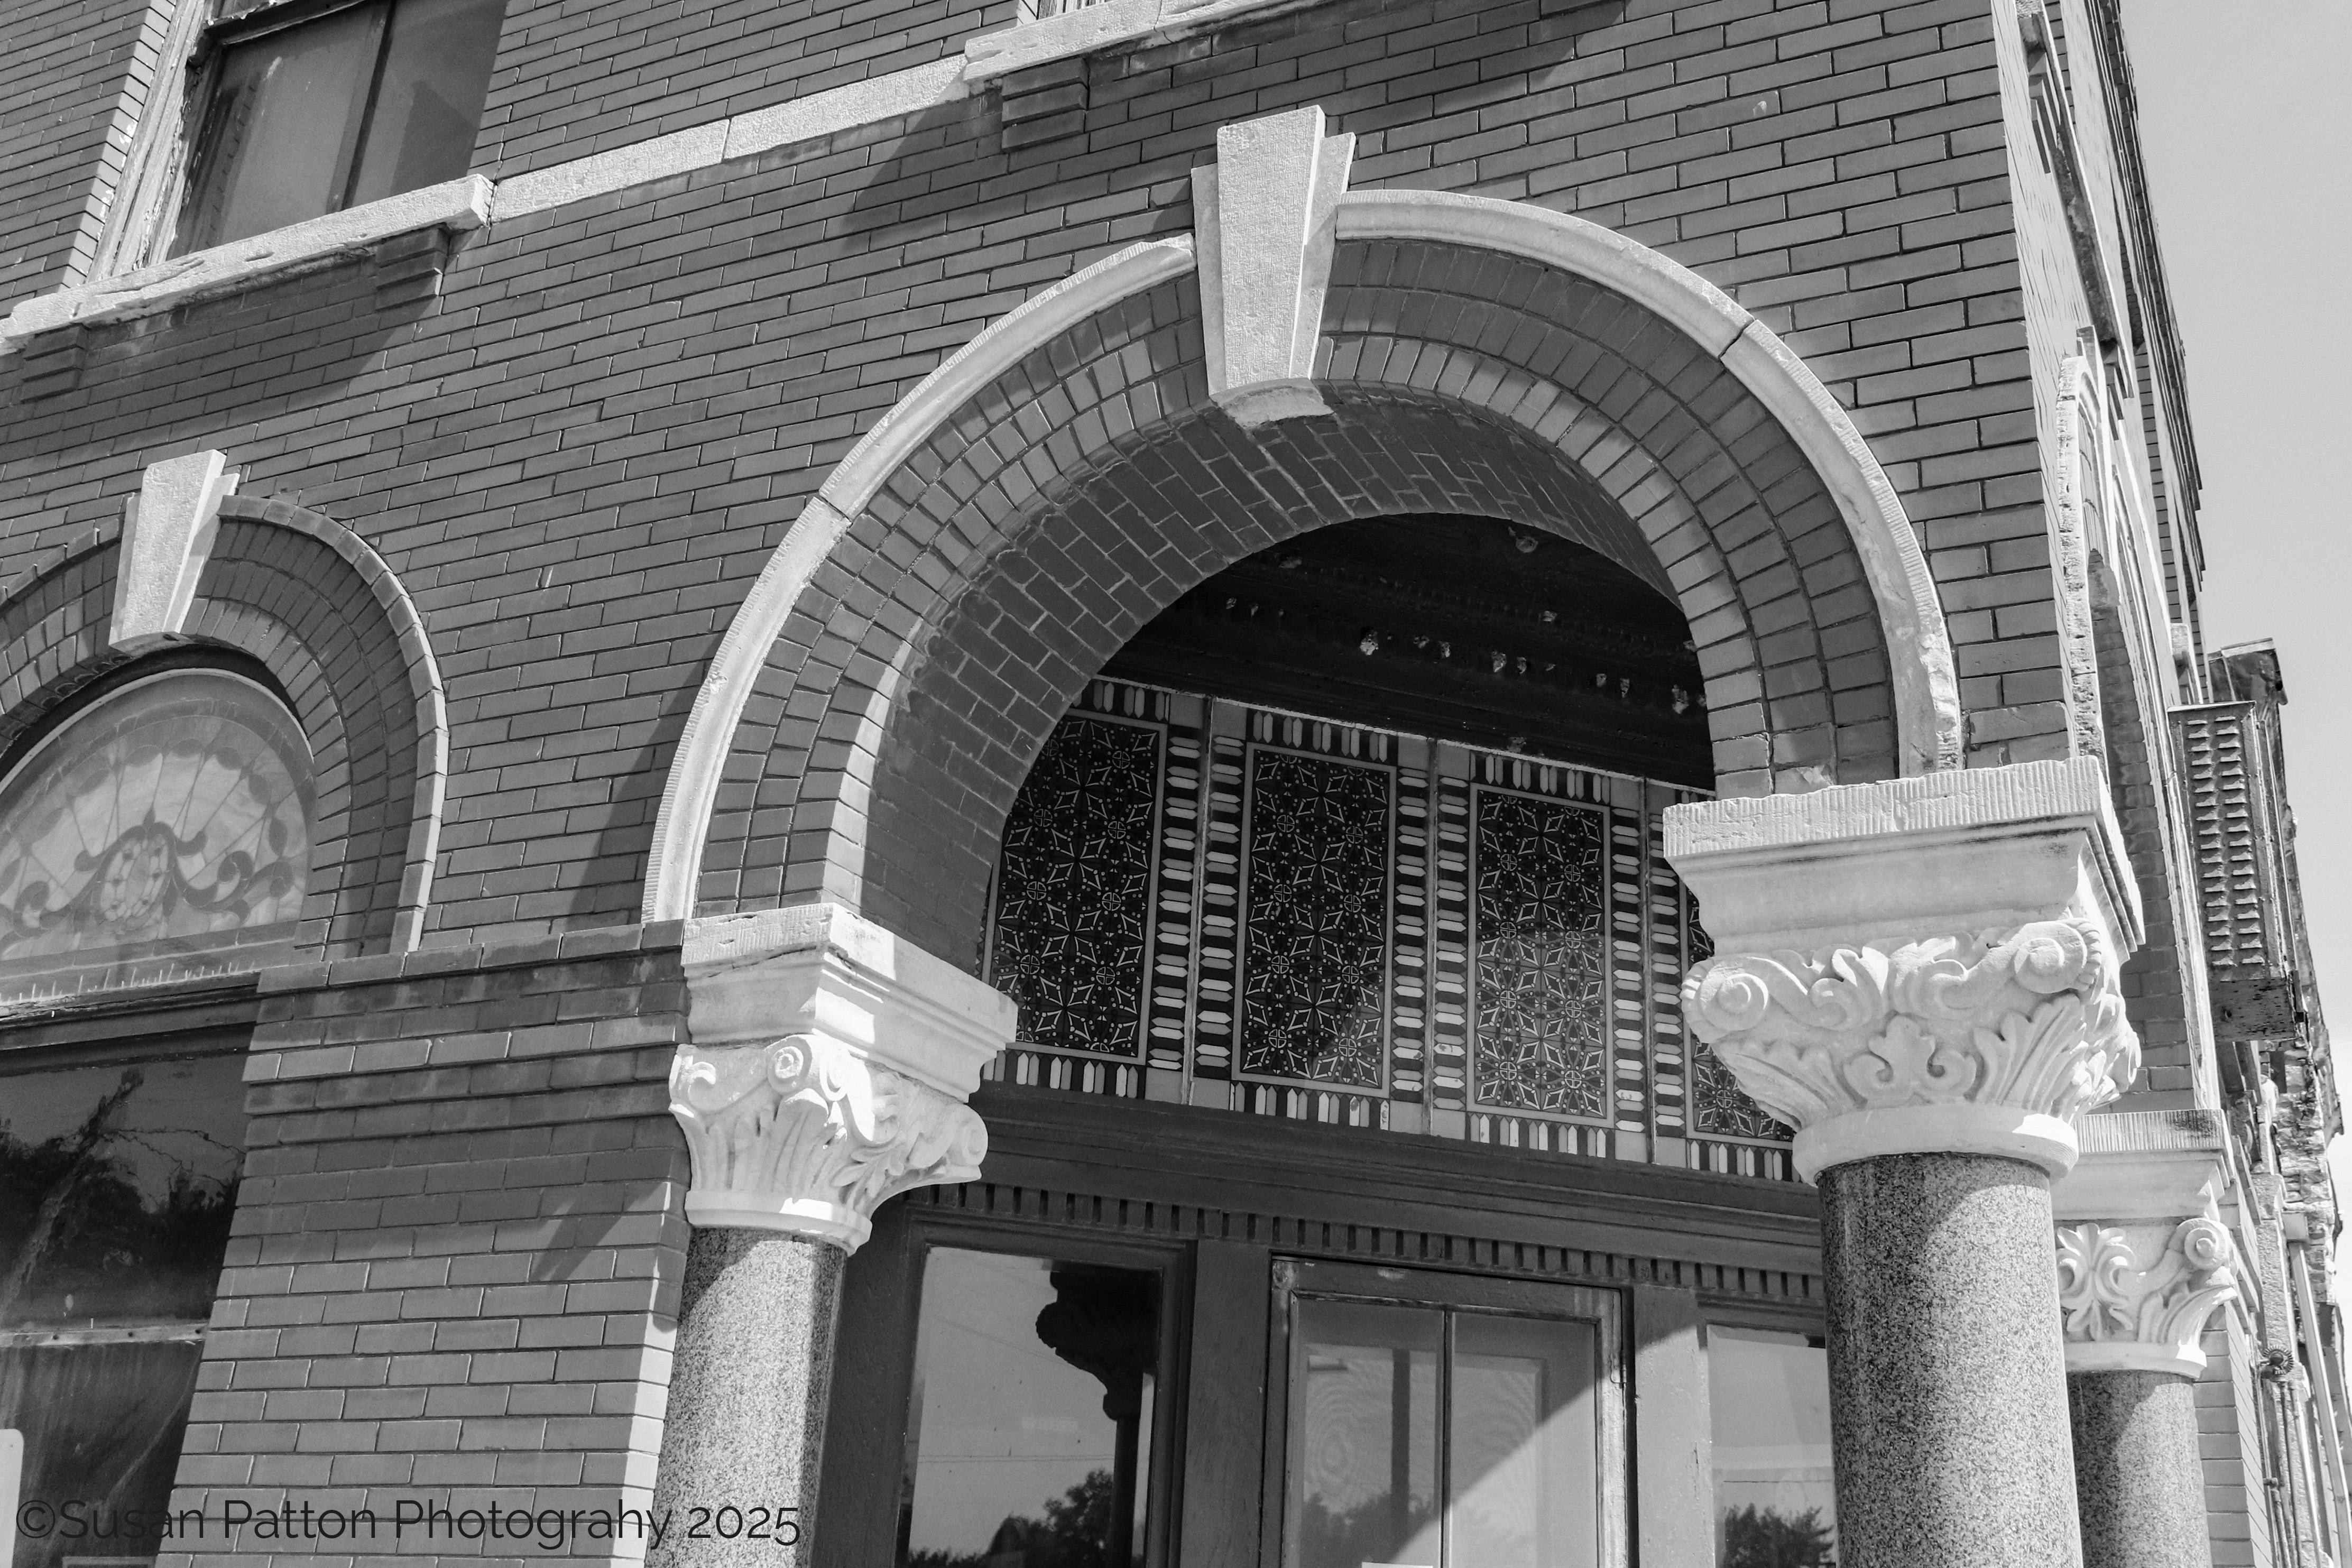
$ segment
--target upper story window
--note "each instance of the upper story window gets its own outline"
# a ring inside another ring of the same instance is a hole
[[[191,68],[189,164],[170,253],[199,250],[465,174],[471,157],[500,26],[504,0],[366,0],[340,4],[296,0],[224,23],[206,38]]]
[[[290,946],[307,886],[311,833],[311,759],[302,732],[275,698],[253,683],[221,670],[187,670],[160,676],[111,692],[45,738],[0,784],[0,997],[152,981],[270,963]]]

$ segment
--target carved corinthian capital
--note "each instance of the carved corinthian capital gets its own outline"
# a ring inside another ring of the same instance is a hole
[[[2118,989],[2121,961],[2138,936],[2138,907],[2097,763],[2084,759],[1945,773],[1786,796],[1711,802],[1669,809],[1666,854],[1696,894],[1717,954],[1686,977],[1683,997],[1691,1026],[1761,1105],[1797,1130],[1793,1160],[1807,1177],[1836,1163],[1892,1154],[1937,1152],[2006,1155],[2062,1174],[2078,1155],[2074,1121],[2127,1088],[2140,1061]]]
[[[2055,1237],[2068,1372],[2151,1371],[2196,1377],[2207,1364],[2200,1341],[2213,1310],[2240,1298],[2236,1248],[2228,1229],[2213,1218],[2199,1216],[2172,1225],[2106,1226],[2092,1223],[2059,1226]]]
[[[987,1149],[986,1127],[965,1102],[984,1064],[1012,1038],[1014,1009],[1000,994],[836,906],[814,906],[694,923],[685,940],[690,1043],[680,1046],[670,1073],[671,1110],[685,1131],[693,1166],[686,1213],[695,1225],[782,1230],[854,1249],[869,1235],[874,1209],[890,1195],[919,1185],[973,1180]]]
[[[1719,957],[1697,967],[1685,982],[1685,1009],[1693,1027],[1759,1104],[1801,1132],[1795,1158],[1808,1172],[1846,1160],[1931,1148],[2018,1155],[2062,1172],[2071,1161],[2074,1118],[2116,1098],[2138,1070],[2139,1044],[2125,1020],[2116,961],[2103,933],[2086,920],[2063,919],[1963,936]]]

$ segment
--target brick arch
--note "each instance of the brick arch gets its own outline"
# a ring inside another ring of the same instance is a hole
[[[1104,259],[999,321],[910,395],[836,468],[788,535],[722,644],[674,762],[647,884],[647,918],[835,897],[947,952],[965,950],[978,884],[931,899],[911,889],[959,879],[971,858],[908,827],[918,815],[989,833],[1044,731],[1014,728],[996,752],[970,736],[911,816],[896,795],[924,742],[924,682],[952,665],[967,684],[959,698],[1008,713],[1011,677],[1077,686],[1070,667],[1228,560],[1209,547],[1202,515],[1267,502],[1323,522],[1379,510],[1503,510],[1459,503],[1462,475],[1386,485],[1397,505],[1362,501],[1366,477],[1392,477],[1401,461],[1444,467],[1428,423],[1438,413],[1510,447],[1525,520],[1569,531],[1566,493],[1601,498],[1580,512],[1597,546],[1671,587],[1702,641],[1721,784],[1749,795],[1958,765],[1957,711],[1942,618],[1906,521],[1852,424],[1795,357],[1727,299],[1662,256],[1570,217],[1481,199],[1381,192],[1343,199],[1317,380],[1361,470],[1336,474],[1298,454],[1320,422],[1285,422],[1246,435],[1209,407],[1189,243],[1156,241]],[[1068,506],[1082,484],[1139,548],[1087,574],[1069,558],[1103,536],[1073,534],[1050,559],[1009,547]],[[1182,490],[1170,455],[1208,429],[1218,433],[1180,519],[1164,501]],[[1005,574],[1004,599],[961,604],[986,571]],[[1039,594],[1080,586],[1050,629]]]
[[[446,770],[446,722],[438,674],[414,605],[375,552],[337,521],[285,501],[233,496],[221,503],[219,521],[184,624],[167,647],[235,648],[261,662],[287,696],[312,751],[316,824],[312,863],[299,944],[323,958],[414,948],[427,901]],[[110,645],[120,529],[113,526],[84,535],[42,560],[0,602],[0,751],[90,681],[134,661]]]

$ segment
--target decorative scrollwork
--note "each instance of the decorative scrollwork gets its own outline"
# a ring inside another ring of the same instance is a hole
[[[2083,1369],[2137,1367],[2193,1372],[2204,1363],[2199,1342],[2214,1309],[2239,1298],[2236,1251],[2228,1229],[2210,1217],[2193,1217],[2168,1230],[2085,1224],[2058,1228],[2056,1239],[2060,1296],[2070,1363]],[[2080,1347],[2110,1347],[2107,1354],[2087,1354]],[[2155,1261],[2143,1268],[2139,1259],[2152,1250]]]
[[[1810,955],[1789,951],[1718,956],[1694,970],[1684,984],[1685,1004],[1696,1031],[1734,1070],[1749,1093],[1775,1115],[1800,1130],[1855,1110],[1963,1103],[2007,1106],[2068,1119],[2114,1099],[2138,1070],[2139,1044],[2125,1020],[2116,961],[2102,931],[2086,921],[2069,919],[2032,922],[2011,931],[1832,948]]]
[[[681,1047],[670,1071],[671,1110],[686,1131],[694,1169],[688,1215],[698,1223],[774,1229],[819,1237],[853,1249],[866,1237],[876,1206],[898,1191],[974,1179],[988,1145],[985,1126],[971,1107],[822,1035],[793,1035],[758,1047]]]

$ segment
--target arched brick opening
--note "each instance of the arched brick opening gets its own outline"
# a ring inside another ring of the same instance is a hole
[[[827,477],[730,626],[675,760],[647,881],[647,918],[839,899],[946,953],[973,952],[988,848],[1030,758],[1079,683],[1152,613],[1222,566],[1299,529],[1357,517],[1424,510],[1496,516],[1578,537],[1672,594],[1698,642],[1720,789],[1750,795],[1958,765],[1958,710],[1942,616],[1906,521],[1852,423],[1788,349],[1728,300],[1664,258],[1570,217],[1476,198],[1391,192],[1343,199],[1316,378],[1336,415],[1244,430],[1211,404],[1190,244],[1150,241],[1095,264],[1000,321],[911,394]],[[931,716],[959,703],[984,721]]]
[[[312,752],[317,824],[299,947],[321,958],[412,948],[421,929],[446,774],[446,733],[438,678],[415,608],[373,551],[333,520],[280,500],[232,497],[222,503],[218,528],[184,626],[170,647],[233,648],[260,661],[288,697]],[[134,661],[109,645],[120,531],[112,527],[83,536],[38,563],[0,603],[0,755],[90,681]]]

